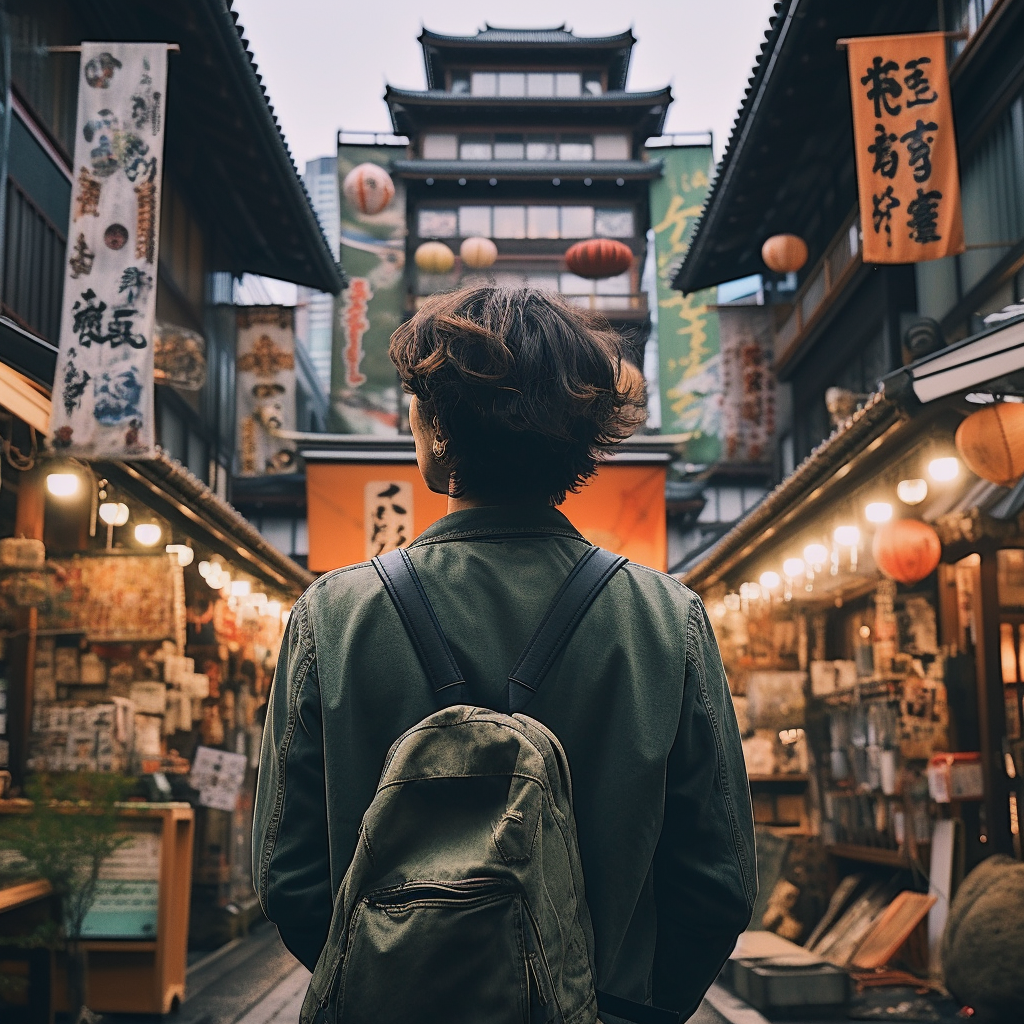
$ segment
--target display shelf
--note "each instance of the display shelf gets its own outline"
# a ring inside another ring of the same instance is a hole
[[[835,844],[826,844],[825,849],[829,855],[836,858],[907,869],[912,867],[914,863],[908,854],[903,850],[869,846],[856,844],[839,843]]]

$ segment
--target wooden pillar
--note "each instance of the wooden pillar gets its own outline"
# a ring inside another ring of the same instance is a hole
[[[997,550],[987,545],[980,553],[980,564],[976,570],[975,580],[977,643],[977,665],[980,741],[985,790],[984,801],[988,838],[987,853],[1014,854],[1009,815],[1010,781],[1006,774],[1002,746],[1006,730],[1005,707],[1000,655],[1000,614],[997,569]]]
[[[26,608],[18,613],[16,634],[8,643],[7,655],[9,674],[9,713],[10,767],[15,787],[23,785],[25,773],[32,716],[38,614],[36,608]],[[38,466],[21,474],[19,479],[14,536],[42,540],[45,520],[45,472]]]

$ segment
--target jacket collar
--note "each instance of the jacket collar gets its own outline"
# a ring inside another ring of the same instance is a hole
[[[489,506],[458,511],[442,517],[421,533],[412,546],[424,544],[471,538],[502,537],[540,535],[558,535],[580,540],[585,540],[561,512],[554,508],[527,506]]]

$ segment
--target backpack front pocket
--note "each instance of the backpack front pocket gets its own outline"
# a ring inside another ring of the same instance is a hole
[[[338,1024],[408,1024],[437,1020],[450,1024],[525,1024],[529,1021],[522,899],[517,890],[497,879],[484,878],[447,882],[415,882],[365,895],[351,920],[351,931],[341,975],[335,1019]]]

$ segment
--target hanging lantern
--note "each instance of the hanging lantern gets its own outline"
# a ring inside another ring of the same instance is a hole
[[[785,274],[798,271],[806,264],[808,257],[808,248],[806,242],[797,235],[789,234],[781,234],[772,236],[765,241],[761,249],[762,258],[767,267],[776,273]]]
[[[984,407],[970,415],[960,424],[955,435],[956,446],[963,460],[976,475],[1001,486],[1010,486],[1024,474],[1024,403],[999,402]]]
[[[484,237],[471,237],[466,239],[461,243],[460,254],[463,263],[466,267],[477,270],[486,269],[495,263],[498,253],[497,247],[493,241]]]
[[[455,261],[455,256],[451,249],[443,243],[438,241],[423,242],[417,249],[414,257],[417,268],[425,273],[442,274],[452,271]]]
[[[395,193],[395,186],[390,176],[384,168],[376,164],[367,162],[359,165],[349,172],[344,179],[342,190],[347,202],[361,213],[371,215],[379,213],[388,206]]]
[[[609,278],[623,273],[631,267],[633,260],[632,251],[625,243],[611,239],[595,238],[579,242],[570,247],[565,256],[565,261],[569,270],[580,277],[591,279]]]
[[[929,525],[913,518],[888,522],[879,526],[873,539],[872,552],[876,563],[884,574],[901,583],[912,584],[921,581],[936,569],[941,556],[941,544],[938,533]]]

